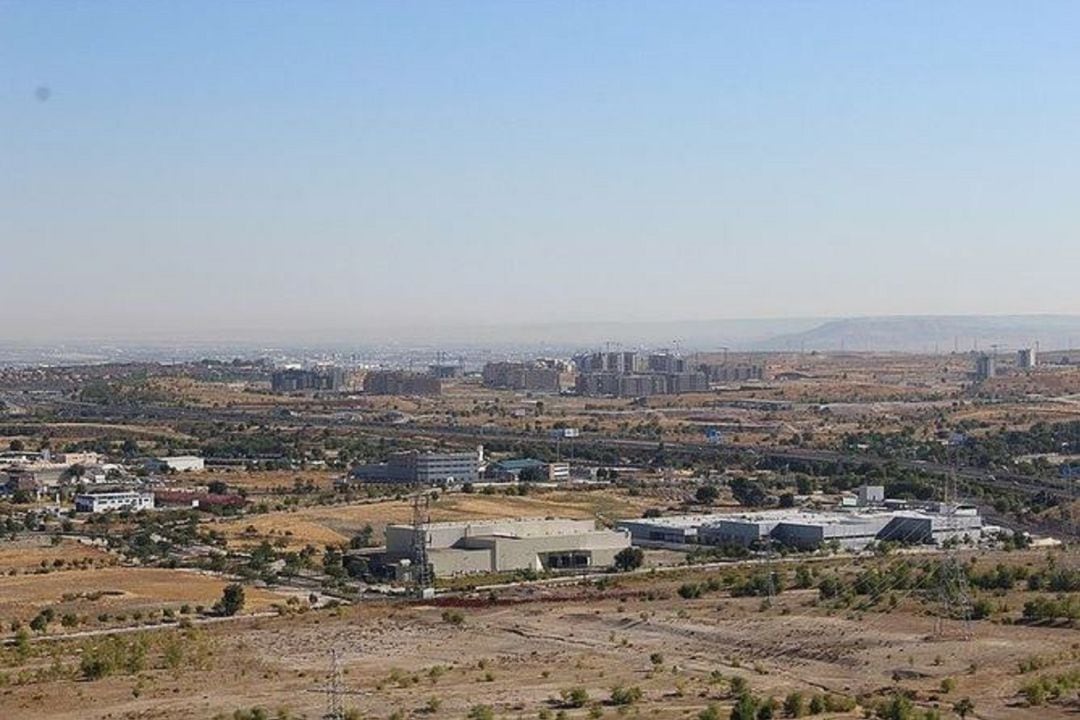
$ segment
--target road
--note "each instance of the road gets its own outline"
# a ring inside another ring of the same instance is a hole
[[[378,437],[395,438],[418,436],[455,442],[480,444],[486,442],[523,443],[571,447],[578,445],[639,452],[654,452],[660,441],[587,433],[573,439],[557,439],[541,433],[517,433],[441,425],[393,425],[385,423],[342,420],[339,416],[310,413],[277,414],[273,411],[255,412],[246,409],[196,408],[149,404],[133,406],[106,406],[70,400],[53,402],[53,409],[65,420],[78,419],[89,422],[175,421],[180,420],[235,423],[270,423],[282,427],[335,427],[348,428]],[[1045,493],[1061,500],[1069,500],[1075,497],[1074,489],[1058,478],[1034,477],[1008,472],[994,472],[971,466],[953,467],[947,464],[909,459],[886,458],[860,453],[849,453],[825,449],[766,446],[718,445],[705,442],[671,442],[664,440],[666,450],[696,457],[717,458],[726,455],[751,455],[789,462],[814,462],[876,467],[895,466],[915,471],[945,475],[953,472],[962,480],[985,487],[1031,495]]]

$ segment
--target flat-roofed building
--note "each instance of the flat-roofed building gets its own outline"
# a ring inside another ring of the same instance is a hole
[[[558,369],[537,363],[515,362],[488,362],[481,371],[485,387],[545,393],[558,393],[561,389],[560,380],[561,374]]]
[[[178,472],[201,471],[205,469],[205,462],[203,458],[191,455],[182,455],[178,456],[168,456],[152,458],[147,459],[144,463],[148,470],[155,472],[171,471]]]
[[[407,395],[436,396],[442,393],[442,382],[440,378],[432,375],[394,370],[395,371],[371,371],[366,374],[363,381],[364,393],[372,395]]]
[[[346,378],[344,370],[340,368],[327,366],[310,369],[286,368],[274,371],[271,375],[271,387],[274,392],[323,391],[340,391],[345,389]]]
[[[981,536],[982,521],[975,507],[926,506],[922,509],[887,510],[883,509],[823,512],[789,509],[744,513],[676,516],[618,521],[617,526],[631,532],[635,544],[645,545],[672,544],[733,545],[744,547],[760,546],[773,542],[801,550],[811,550],[834,544],[842,549],[861,550],[874,541],[890,541],[908,544],[932,544],[966,536],[974,540]]]
[[[597,529],[594,520],[550,519],[539,518],[430,523],[423,527],[428,559],[436,576],[523,570],[593,569],[611,567],[618,552],[630,546],[630,534],[625,531]],[[388,525],[386,529],[386,558],[392,563],[412,558],[415,533],[412,525]]]
[[[457,484],[478,481],[479,469],[483,459],[483,446],[478,446],[476,450],[460,452],[405,452],[392,454],[385,463],[359,465],[352,470],[351,475],[356,480],[378,483],[404,483],[434,485]]]
[[[75,496],[74,501],[77,512],[97,513],[117,511],[136,511],[154,509],[154,493],[139,491],[115,491],[79,494]]]

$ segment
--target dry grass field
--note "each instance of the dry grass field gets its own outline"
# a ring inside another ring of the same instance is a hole
[[[728,717],[732,677],[742,677],[756,695],[781,698],[795,690],[809,697],[822,691],[852,697],[904,689],[923,707],[940,707],[948,718],[952,703],[965,696],[975,699],[976,717],[985,720],[1041,720],[1070,717],[1070,711],[1059,706],[1025,707],[1017,692],[1034,675],[1077,668],[1076,631],[978,622],[969,640],[953,633],[936,640],[933,620],[909,600],[890,613],[833,612],[818,606],[815,590],[783,592],[773,607],[763,611],[759,599],[733,599],[722,593],[685,601],[674,592],[677,583],[700,574],[676,578],[648,577],[619,581],[604,590],[582,587],[517,590],[493,604],[483,600],[460,609],[461,622],[447,622],[444,606],[370,604],[283,617],[240,621],[200,629],[197,641],[212,648],[204,664],[167,667],[152,645],[146,669],[90,682],[63,678],[12,685],[0,691],[0,716],[31,720],[79,720],[113,718],[206,720],[256,706],[265,708],[269,716],[319,718],[326,704],[323,696],[312,691],[325,684],[332,647],[341,654],[348,705],[369,719],[419,717],[464,718],[475,705],[489,705],[497,718],[534,718],[559,709],[561,691],[580,686],[589,697],[582,708],[564,708],[567,718],[638,716],[669,720],[692,718],[712,703]],[[629,707],[615,708],[608,699],[616,686],[639,688],[642,696]],[[1021,673],[1019,662],[1038,656],[1045,664],[1036,673]],[[862,709],[818,715],[830,718],[862,718]],[[946,678],[954,687],[942,692]]]
[[[285,540],[289,548],[297,549],[309,544],[317,546],[345,543],[366,525],[371,525],[380,539],[383,527],[391,523],[411,522],[412,506],[409,500],[381,500],[372,502],[344,505],[301,508],[220,521],[214,527],[232,541],[241,544],[254,544],[264,539]],[[527,496],[511,496],[455,493],[443,495],[429,507],[432,521],[445,521],[515,517],[561,517],[584,518],[598,516],[610,518],[639,516],[650,503],[607,490],[588,492],[559,491]]]
[[[46,538],[33,538],[16,541],[6,541],[0,544],[0,576],[15,573],[21,574],[59,566],[82,564],[95,565],[112,564],[116,562],[116,557],[97,547],[69,540],[65,540],[55,545]]]
[[[222,577],[186,570],[126,567],[61,570],[48,573],[0,578],[0,619],[6,623],[15,620],[27,622],[43,607],[52,607],[57,615],[72,613],[90,620],[102,613],[116,615],[178,607],[183,604],[212,606],[220,597],[228,581]],[[285,601],[285,595],[249,587],[247,594],[247,609],[252,611],[265,610],[275,603]]]

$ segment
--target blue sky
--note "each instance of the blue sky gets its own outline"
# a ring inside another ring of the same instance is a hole
[[[281,335],[298,326],[327,334],[392,334],[393,326],[943,313],[1080,312],[1080,201],[1080,44],[1080,5],[1074,3],[912,2],[64,2],[0,0],[0,324],[11,337],[74,334]]]

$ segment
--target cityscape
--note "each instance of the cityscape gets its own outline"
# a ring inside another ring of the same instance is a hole
[[[0,720],[1067,720],[1080,714],[1080,203],[1079,4],[1058,2],[811,2],[379,0],[0,2]]]

